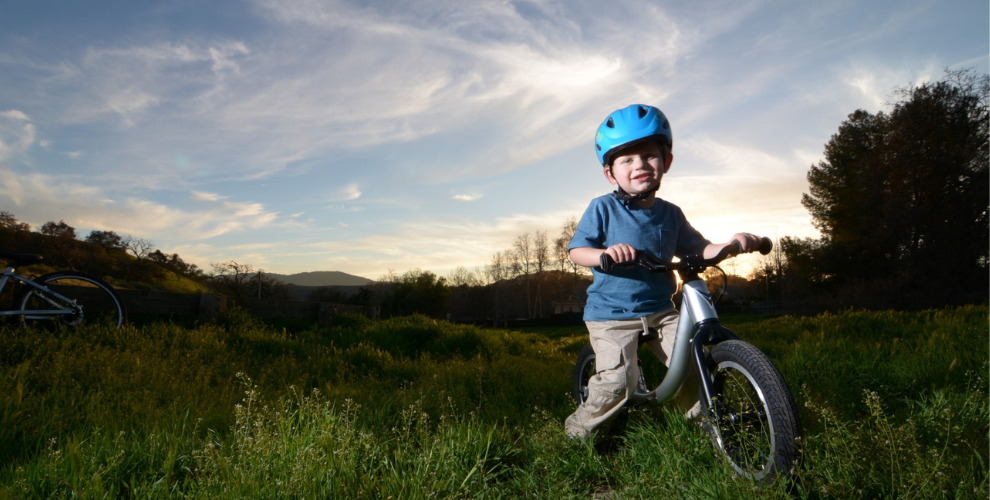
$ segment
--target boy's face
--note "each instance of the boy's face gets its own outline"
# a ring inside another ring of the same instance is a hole
[[[606,167],[604,172],[610,183],[617,185],[631,195],[654,191],[659,184],[664,173],[666,173],[672,161],[672,155],[668,154],[666,158],[662,158],[663,150],[658,143],[653,142],[634,145],[622,151],[614,157],[611,167]]]

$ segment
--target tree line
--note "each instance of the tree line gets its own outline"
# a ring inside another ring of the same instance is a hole
[[[266,298],[287,298],[287,285],[263,273],[255,271],[251,265],[230,261],[211,263],[211,269],[206,271],[184,260],[176,253],[169,254],[157,249],[151,241],[106,230],[94,230],[80,240],[75,228],[61,220],[45,222],[34,231],[30,224],[19,220],[10,211],[0,211],[0,248],[21,253],[35,253],[43,256],[43,263],[33,266],[38,273],[59,269],[70,269],[85,272],[106,279],[117,286],[158,287],[168,290],[176,275],[209,289],[232,296],[254,296]]]

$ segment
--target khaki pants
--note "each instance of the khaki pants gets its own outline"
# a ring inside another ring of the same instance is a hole
[[[635,320],[626,320],[595,322],[586,322],[589,331],[591,343],[596,354],[597,374],[591,377],[588,384],[589,394],[587,399],[565,422],[565,430],[570,437],[586,438],[618,413],[633,393],[637,390],[640,372],[637,362],[638,336],[648,327],[658,329],[660,338],[645,343],[665,365],[669,365],[675,338],[678,315],[677,310],[667,310]],[[674,398],[685,413],[685,417],[694,420],[700,416],[699,383],[693,365],[689,370],[684,383]]]

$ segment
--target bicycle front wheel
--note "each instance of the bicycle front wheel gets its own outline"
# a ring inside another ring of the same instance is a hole
[[[711,349],[713,393],[713,404],[707,410],[708,430],[718,450],[722,452],[737,473],[759,482],[767,481],[776,474],[787,473],[798,458],[798,437],[800,433],[798,414],[794,400],[782,376],[769,358],[753,345],[737,340],[730,340],[718,344]]]
[[[25,327],[45,330],[59,330],[80,324],[84,320],[91,324],[102,324],[115,329],[122,327],[126,319],[126,312],[123,301],[109,284],[95,277],[80,273],[70,272],[56,272],[42,276],[33,281],[45,286],[48,290],[28,287],[18,301],[22,321]]]

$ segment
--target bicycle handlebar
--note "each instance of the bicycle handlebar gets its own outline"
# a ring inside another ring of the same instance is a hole
[[[689,255],[679,262],[662,261],[654,256],[638,251],[634,260],[620,263],[616,263],[611,256],[603,252],[600,257],[600,263],[599,268],[604,272],[609,272],[616,268],[638,266],[643,268],[652,273],[659,273],[677,270],[686,270],[691,269],[699,271],[710,266],[715,266],[725,259],[743,253],[739,241],[734,240],[720,250],[718,254],[710,259],[705,259],[700,255]],[[767,237],[761,237],[761,243],[758,251],[763,255],[769,254],[773,247],[772,241]]]

